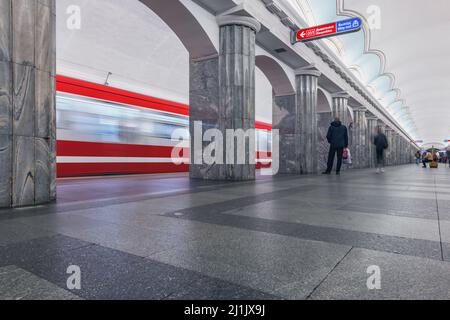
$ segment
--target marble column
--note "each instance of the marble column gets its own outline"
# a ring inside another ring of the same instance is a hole
[[[378,127],[378,119],[375,117],[370,115],[366,117],[367,119],[367,128],[368,152],[368,157],[369,159],[368,164],[370,168],[375,168],[376,166],[376,147],[374,144],[374,138],[377,133]]]
[[[404,143],[403,137],[400,136],[399,139],[399,163],[400,165],[404,164],[404,157],[406,152],[405,147],[403,141]]]
[[[410,162],[411,154],[413,154],[412,147],[410,143],[409,144],[408,140],[405,140],[405,144],[406,148],[407,156],[405,156],[405,164],[409,164]]]
[[[397,166],[398,165],[400,164],[399,157],[400,159],[400,137],[398,132],[394,132],[394,136],[393,134],[394,140],[394,154],[393,161],[394,159],[393,165]]]
[[[327,168],[327,163],[329,150],[330,146],[326,138],[330,124],[332,121],[332,115],[331,110],[328,112],[321,112],[317,113],[318,140],[317,145],[317,152],[316,152],[318,159],[318,172],[324,172]],[[345,166],[341,169],[344,170]]]
[[[190,124],[191,138],[191,159],[190,174],[191,178],[238,181],[255,179],[255,137],[251,132],[255,127],[255,42],[256,34],[260,29],[260,23],[254,18],[243,16],[228,15],[218,17],[217,21],[220,28],[220,45],[218,57],[207,57],[191,62],[190,92],[191,114]],[[221,139],[209,129],[218,129],[221,133]],[[207,161],[203,155],[210,155],[214,161]],[[239,154],[243,154],[243,158],[239,158]],[[212,141],[217,145],[213,148]],[[236,138],[239,134],[242,139]]]
[[[400,141],[401,145],[401,153],[400,162],[403,166],[406,162],[405,158],[408,154],[410,152],[408,151],[405,143],[405,140],[402,136]]]
[[[354,109],[353,145],[354,152],[353,156],[354,168],[366,168],[368,165],[368,153],[367,130],[367,126],[366,115],[367,109],[363,107],[359,107]]]
[[[393,141],[393,130],[390,128],[386,126],[385,129],[385,133],[389,146],[386,152],[385,157],[386,157],[385,160],[387,166],[391,166],[393,162],[392,159],[393,152],[394,148]]]
[[[349,95],[345,92],[340,92],[332,95],[332,112],[333,118],[334,118],[338,117],[344,125],[348,127],[351,121],[348,116],[348,103]]]
[[[296,100],[298,113],[300,140],[300,169],[302,174],[315,174],[318,172],[317,145],[318,136],[317,119],[317,99],[318,79],[321,74],[318,70],[302,70],[296,73],[296,86],[297,98]]]
[[[0,207],[19,207],[46,203],[56,199],[56,156],[55,81],[56,57],[55,0],[42,1],[34,0],[0,0]]]
[[[278,173],[283,174],[301,174],[300,161],[300,139],[298,118],[298,111],[296,101],[296,95],[274,96],[273,101],[273,129],[279,130],[280,141],[279,144],[279,169]]]
[[[189,118],[190,122],[191,155],[190,166],[190,177],[196,179],[218,179],[220,172],[220,168],[221,164],[208,164],[204,162],[203,156],[203,152],[209,143],[202,141],[203,137],[206,131],[213,128],[219,129],[219,56],[205,57],[201,59],[190,60],[190,114]],[[194,138],[200,134],[200,138]]]
[[[385,134],[386,134],[386,126],[382,120],[378,120],[377,125],[378,128],[380,128],[382,133]]]
[[[385,123],[381,120],[378,120],[377,125],[377,129],[378,127],[381,131],[381,133],[385,134],[389,144],[389,139],[387,135],[387,127]],[[385,166],[388,166],[388,160],[390,145],[389,147],[384,153],[384,162]]]
[[[401,164],[406,164],[406,157],[408,156],[409,152],[409,150],[407,150],[407,147],[405,139],[402,136],[401,139]]]
[[[354,150],[352,147],[353,141],[353,132],[352,134],[353,129],[351,125],[351,120],[348,115],[349,115],[348,100],[350,96],[345,92],[339,92],[331,95],[332,99],[332,115],[333,121],[335,118],[339,118],[343,125],[347,127],[348,131],[349,141],[349,145],[353,160],[353,156]],[[345,170],[349,167],[347,165],[343,165],[341,170]]]

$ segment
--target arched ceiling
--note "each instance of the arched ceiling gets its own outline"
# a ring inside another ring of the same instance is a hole
[[[446,36],[450,30],[450,0],[435,0],[425,4],[420,0],[284,0],[295,6],[310,25],[315,25],[357,16],[364,20],[364,31],[323,40],[361,81],[373,95],[393,116],[415,140],[421,140],[425,142],[442,141],[450,139],[450,108],[446,105],[450,99],[450,83],[448,79],[450,72],[450,60],[447,56],[450,51],[450,44]],[[380,14],[380,29],[374,28],[372,23],[377,10]]]

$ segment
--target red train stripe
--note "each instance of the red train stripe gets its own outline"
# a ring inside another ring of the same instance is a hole
[[[76,163],[57,163],[57,173],[58,177],[90,176],[113,174],[134,174],[157,173],[185,172],[189,171],[189,166],[185,164],[177,166],[177,165],[169,163],[82,163],[84,164]]]
[[[57,140],[57,156],[77,156],[84,157],[82,156],[103,157],[148,157],[167,158],[171,158],[173,147],[167,146],[134,145],[130,144],[121,144],[107,143],[89,142],[71,141]],[[183,148],[184,154],[189,154],[189,148]]]
[[[158,110],[184,115],[189,115],[189,107],[186,105],[165,100],[147,96],[120,89],[110,87],[89,82],[58,75],[56,78],[56,85],[57,91],[69,93],[104,100],[131,105]]]
[[[97,157],[146,157],[169,158],[171,157],[173,147],[167,146],[158,146],[142,145],[124,144],[89,142],[57,140],[57,156],[64,156]],[[269,159],[273,156],[271,152],[257,152],[256,155],[257,159]],[[189,154],[189,148],[183,148],[184,154]]]
[[[258,121],[256,121],[255,124],[255,128],[258,129],[263,130],[272,131],[272,125],[270,124]]]
[[[258,152],[260,151],[256,152],[256,158],[259,159],[271,159],[272,157],[272,153],[270,152]]]

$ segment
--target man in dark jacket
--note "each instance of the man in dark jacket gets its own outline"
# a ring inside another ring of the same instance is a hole
[[[345,148],[348,148],[348,131],[346,127],[341,122],[339,118],[335,118],[335,120],[331,124],[327,135],[327,139],[330,145],[330,148],[328,158],[327,170],[322,174],[331,174],[333,167],[335,155],[337,154],[337,161],[336,174],[339,175],[341,169],[343,157],[343,152]]]
[[[384,172],[384,152],[388,147],[388,142],[387,138],[382,132],[381,128],[379,127],[378,126],[377,133],[377,134],[374,139],[374,143],[376,147],[377,167],[377,173],[381,173]]]

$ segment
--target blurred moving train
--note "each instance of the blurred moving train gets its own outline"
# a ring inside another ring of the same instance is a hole
[[[189,107],[185,105],[84,81],[58,75],[56,82],[57,87],[56,108],[57,134],[57,177],[68,177],[102,175],[183,172],[190,170],[186,164],[176,165],[171,156],[173,148],[180,142],[171,140],[173,131],[181,128],[183,139],[189,139]],[[257,167],[270,166],[271,160],[271,124],[256,122]],[[187,147],[183,154],[190,154]]]

